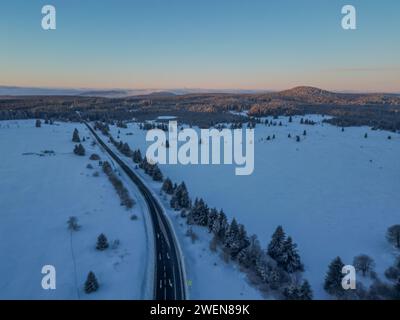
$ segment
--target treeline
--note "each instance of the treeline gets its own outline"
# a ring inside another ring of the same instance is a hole
[[[272,290],[282,298],[293,300],[305,300],[312,299],[313,295],[310,285],[306,280],[300,282],[301,274],[304,269],[297,248],[291,237],[286,235],[282,227],[278,226],[267,248],[262,249],[256,235],[248,236],[245,226],[241,224],[234,218],[229,222],[224,211],[213,208],[209,208],[203,199],[197,199],[192,203],[186,186],[184,182],[178,185],[175,184],[168,178],[163,181],[162,191],[171,196],[170,205],[173,209],[180,211],[189,226],[194,225],[206,228],[213,236],[209,246],[212,251],[220,249],[225,260],[236,263],[248,274],[250,279],[264,291]]]
[[[124,186],[121,180],[117,177],[112,168],[109,162],[105,161],[104,160],[102,167],[102,168],[104,172],[108,177],[110,181],[114,187],[121,201],[121,205],[125,206],[126,208],[130,209],[134,206],[135,202],[134,201],[130,196],[128,191]]]

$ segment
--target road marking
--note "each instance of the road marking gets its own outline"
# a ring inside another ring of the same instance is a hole
[[[160,280],[160,290],[162,287],[162,280]]]

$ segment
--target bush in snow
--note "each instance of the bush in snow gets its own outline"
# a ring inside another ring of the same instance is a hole
[[[134,221],[138,219],[137,215],[133,214],[133,216],[132,214],[130,218],[133,222]]]
[[[192,242],[193,243],[194,243],[198,240],[198,236],[197,235],[193,230],[191,227],[187,229],[186,235],[188,238],[189,236]]]
[[[394,225],[390,227],[389,227],[387,231],[386,236],[387,240],[392,244],[398,249],[400,249],[400,225]]]
[[[77,144],[79,145],[75,145],[74,152],[76,155],[83,156],[85,155],[85,149],[82,144]]]
[[[81,142],[79,135],[79,133],[77,129],[75,128],[73,132],[72,141],[72,142],[79,143]]]
[[[375,264],[373,259],[367,255],[363,254],[362,255],[356,256],[353,261],[353,265],[357,271],[361,272],[364,277],[368,274],[369,274],[373,271]]]
[[[78,231],[80,228],[80,226],[79,226],[77,217],[73,216],[69,217],[69,218],[67,222],[68,228],[68,229],[72,231]]]
[[[94,160],[97,161],[101,159],[99,155],[95,153],[93,153],[89,158],[90,160]]]
[[[87,164],[86,168],[89,169],[93,169],[93,166],[91,164]]]
[[[97,279],[95,275],[92,271],[90,271],[87,277],[87,279],[84,286],[84,289],[87,294],[89,294],[98,290],[99,286]]]
[[[109,246],[108,241],[105,235],[103,233],[99,235],[97,240],[96,249],[102,251],[108,248]]]

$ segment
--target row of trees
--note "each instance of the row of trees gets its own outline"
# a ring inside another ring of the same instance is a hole
[[[238,223],[234,217],[230,224],[223,210],[210,209],[203,199],[197,199],[192,203],[185,182],[178,185],[172,183],[167,177],[162,184],[162,191],[171,196],[170,204],[173,209],[182,211],[182,216],[186,217],[187,224],[205,227],[213,236],[210,246],[211,250],[221,249],[224,258],[235,262],[252,277],[257,279],[258,283],[280,293],[283,298],[297,300],[312,299],[313,294],[308,281],[298,282],[298,276],[304,268],[297,250],[297,245],[293,242],[291,237],[286,235],[281,225],[276,229],[266,250],[262,250],[256,235],[248,236],[245,226]]]
[[[146,122],[144,123],[140,123],[139,125],[139,129],[148,131],[146,130],[158,129],[164,131],[168,131],[168,125],[163,123]]]
[[[135,202],[134,201],[130,196],[128,191],[124,186],[121,180],[117,177],[112,168],[109,162],[105,161],[104,160],[102,167],[104,172],[107,176],[117,192],[119,196],[121,201],[121,205],[123,205],[127,208],[130,209],[134,206]]]

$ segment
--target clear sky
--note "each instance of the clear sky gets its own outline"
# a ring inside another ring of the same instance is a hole
[[[0,0],[0,85],[96,88],[155,88],[160,89],[177,88],[246,89],[284,89],[298,85],[311,85],[333,90],[347,90],[400,92],[400,1],[394,0],[152,0]],[[53,4],[57,10],[57,31],[44,31],[41,27],[41,7],[46,4]],[[357,10],[357,31],[346,31],[341,28],[341,7],[346,4],[353,4]]]

